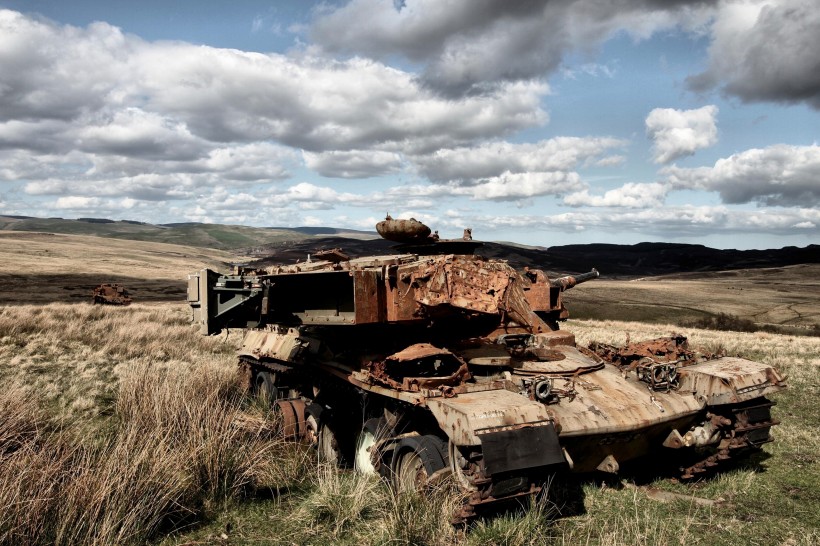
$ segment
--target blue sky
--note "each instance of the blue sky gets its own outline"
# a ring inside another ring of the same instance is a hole
[[[641,0],[585,0],[505,2],[499,0],[302,2],[0,1],[0,214],[127,219],[156,223],[195,221],[267,226],[321,225],[369,230],[385,214],[422,219],[446,239],[471,226],[476,238],[547,246],[570,243],[663,241],[696,243],[725,248],[766,248],[817,243],[820,229],[820,12],[811,0],[735,0],[716,2]]]

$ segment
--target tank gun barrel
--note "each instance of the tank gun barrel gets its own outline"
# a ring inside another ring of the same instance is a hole
[[[579,284],[593,279],[599,277],[599,273],[597,269],[593,268],[590,272],[574,276],[571,275],[565,276],[550,280],[550,287],[558,288],[562,291],[569,289]]]

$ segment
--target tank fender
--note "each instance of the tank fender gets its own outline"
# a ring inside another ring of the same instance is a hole
[[[248,330],[243,340],[242,346],[239,351],[239,356],[249,356],[256,359],[270,359],[290,363],[297,362],[301,353],[309,347],[309,342],[300,338],[299,331],[294,328],[276,328],[272,329],[266,329]]]
[[[461,446],[478,445],[482,443],[479,434],[503,428],[515,428],[539,426],[553,423],[552,415],[544,404],[526,399],[519,394],[505,389],[499,389],[459,394],[450,398],[429,398],[426,402],[437,421],[439,426],[456,445]]]
[[[710,406],[743,402],[785,389],[785,379],[772,367],[766,364],[733,357],[723,357],[717,359],[679,368],[680,391],[693,393],[699,401]]]

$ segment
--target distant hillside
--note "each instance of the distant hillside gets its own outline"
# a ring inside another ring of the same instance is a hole
[[[88,236],[14,231],[0,231],[0,306],[19,304],[63,302],[88,302],[93,288],[103,283],[118,283],[126,288],[137,303],[186,300],[187,274],[205,267],[225,271],[235,259],[235,255],[224,251],[179,245]]]
[[[92,218],[74,220],[0,216],[0,230],[31,231],[106,237],[177,244],[231,251],[256,259],[258,264],[281,263],[295,263],[322,249],[340,248],[353,257],[397,252],[394,243],[381,239],[373,232],[326,227],[268,228],[185,222],[160,225]],[[553,272],[570,273],[586,272],[595,266],[606,277],[636,277],[744,269],[752,269],[820,263],[820,245],[766,250],[721,250],[698,245],[666,243],[641,243],[634,245],[596,244],[554,246],[547,249],[511,243],[487,242],[476,251],[487,258],[507,259],[515,267],[531,266]]]
[[[662,243],[640,243],[633,245],[596,244],[555,246],[548,249],[548,263],[561,265],[571,271],[583,271],[596,267],[609,275],[619,275],[636,277],[691,272],[700,272],[777,267],[802,264],[820,264],[820,245],[811,245],[802,248],[790,246],[779,249],[755,250],[714,249],[701,245]]]
[[[805,248],[789,247],[771,250],[720,250],[697,245],[662,243],[642,243],[634,245],[616,245],[598,244],[557,246],[544,249],[502,243],[486,242],[475,252],[482,256],[507,260],[516,267],[530,266],[554,272],[581,273],[596,267],[606,276],[637,277],[683,273],[778,267],[790,265],[820,263],[820,245],[811,245]],[[392,253],[397,251],[394,243],[380,239],[370,240],[353,240],[340,237],[324,237],[312,239],[272,243],[245,250],[245,254],[256,257],[260,265],[304,261],[308,255],[322,249],[341,248],[352,257]]]
[[[233,250],[280,241],[288,241],[313,238],[313,234],[305,230],[315,230],[319,233],[332,233],[336,232],[352,237],[361,238],[366,232],[328,228],[259,228],[243,226],[196,223],[191,222],[156,225],[126,220],[116,221],[99,218],[68,219],[54,218],[39,218],[15,216],[0,216],[0,230],[45,232],[73,235],[92,235],[102,237],[177,244],[223,250]],[[376,237],[375,231],[369,236]]]
[[[353,230],[349,229],[326,227],[297,227],[293,228],[283,227],[272,227],[268,229],[295,232],[317,237],[320,236],[335,236],[356,239],[379,239],[379,235],[374,231]]]

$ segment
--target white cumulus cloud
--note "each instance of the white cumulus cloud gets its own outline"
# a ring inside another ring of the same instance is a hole
[[[724,203],[735,204],[755,202],[763,205],[804,207],[820,205],[820,145],[796,146],[780,144],[761,149],[750,149],[719,160],[711,167],[683,168],[673,166],[661,170],[667,182],[677,189],[698,189],[718,192]]]
[[[712,104],[697,109],[687,110],[679,110],[668,108],[656,108],[650,112],[645,121],[647,135],[653,142],[654,162],[659,163],[668,163],[676,159],[692,155],[698,150],[712,146],[717,142],[718,133],[716,122],[718,108]]]
[[[330,151],[318,153],[310,152],[303,152],[304,161],[307,167],[326,177],[353,178],[367,178],[397,172],[402,168],[402,158],[400,154],[394,152],[374,150],[350,150],[348,151]]]
[[[488,142],[469,147],[443,148],[428,155],[411,158],[421,174],[433,181],[465,181],[469,182],[485,178],[498,176],[506,171],[512,173],[570,171],[588,162],[593,162],[613,149],[624,148],[627,143],[623,140],[606,137],[559,137],[532,143],[512,143],[504,141]]]
[[[650,208],[663,206],[669,187],[660,183],[627,183],[621,187],[607,191],[602,195],[591,195],[587,189],[567,195],[563,199],[564,204],[575,207],[589,206],[594,207]]]

